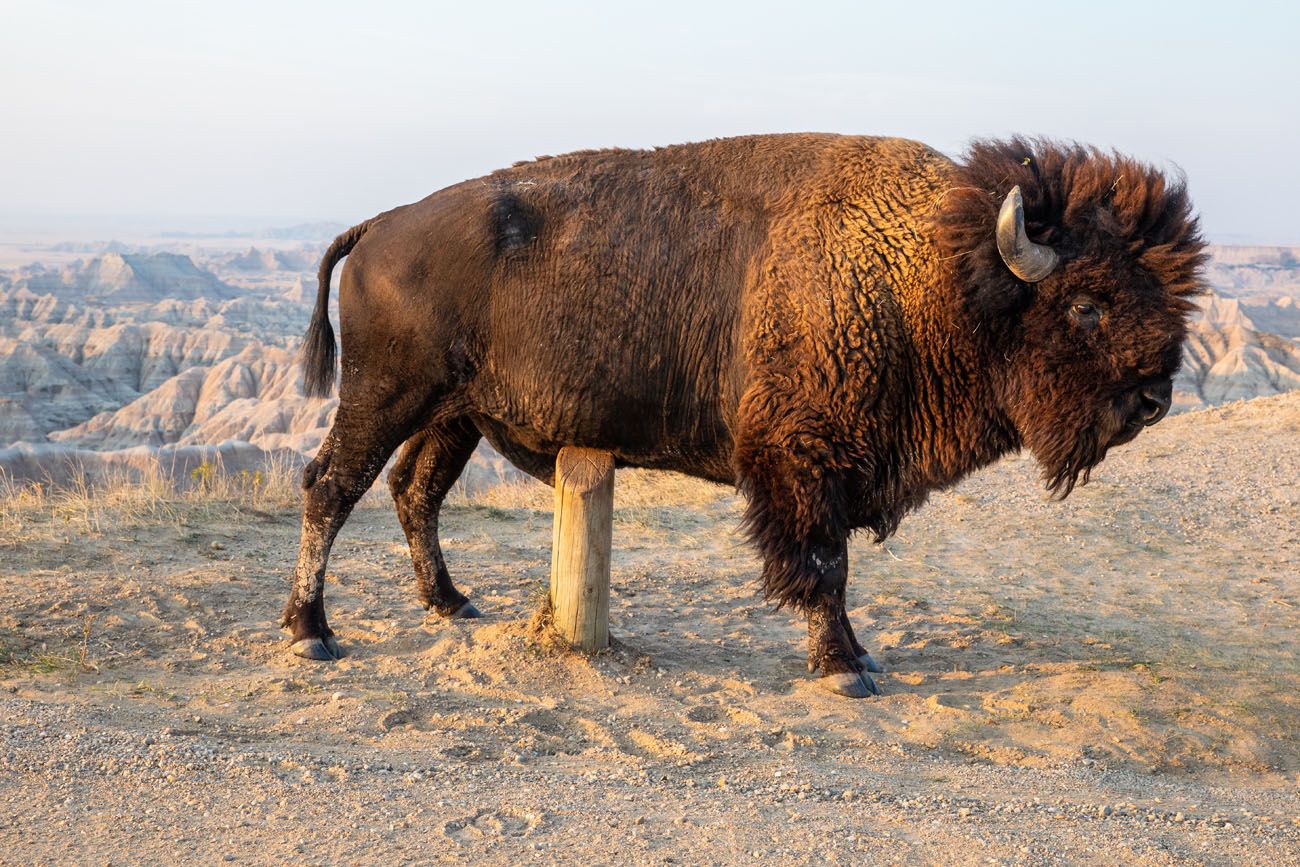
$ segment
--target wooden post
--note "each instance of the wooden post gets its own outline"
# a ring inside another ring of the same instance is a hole
[[[589,652],[608,648],[608,621],[614,466],[612,455],[604,451],[575,447],[563,447],[557,456],[555,480],[555,504],[550,595],[553,627],[570,645]]]

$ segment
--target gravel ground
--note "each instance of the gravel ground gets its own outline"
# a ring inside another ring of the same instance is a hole
[[[1103,858],[1110,863],[1290,864],[1299,862],[1294,797],[1243,790],[1226,779],[1218,785],[1079,766],[1052,770],[996,768],[883,743],[848,756],[809,761],[796,749],[729,777],[726,756],[692,767],[649,767],[637,772],[603,770],[582,762],[452,763],[430,751],[322,747],[308,732],[272,741],[191,717],[184,726],[152,729],[142,721],[123,731],[119,713],[108,717],[11,697],[0,704],[4,712],[0,834],[3,863],[279,862],[441,862],[740,863],[760,858],[789,863],[1063,863]]]
[[[1299,394],[1172,418],[1108,460],[1095,482],[1061,505],[1042,502],[1029,460],[1011,460],[936,499],[882,549],[855,542],[850,606],[860,634],[890,669],[881,698],[855,703],[823,693],[802,673],[803,624],[756,598],[757,561],[733,532],[740,505],[725,489],[633,473],[619,481],[611,652],[589,658],[537,648],[527,624],[549,564],[548,492],[516,488],[447,509],[443,537],[452,572],[488,616],[472,623],[426,618],[413,600],[400,530],[388,506],[366,505],[344,529],[328,581],[331,617],[350,656],[326,667],[291,657],[275,624],[297,535],[293,509],[181,503],[70,513],[65,504],[8,505],[0,554],[0,770],[0,864],[263,862],[350,863],[948,863],[1300,864],[1300,673]]]

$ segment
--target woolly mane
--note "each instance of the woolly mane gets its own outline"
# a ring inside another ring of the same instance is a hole
[[[1052,246],[1063,256],[1127,257],[1144,269],[1169,293],[1173,304],[1190,308],[1186,298],[1202,291],[1199,269],[1206,259],[1203,240],[1181,174],[1171,179],[1154,167],[1122,155],[1071,143],[1017,137],[1007,140],[980,140],[973,143],[956,169],[954,182],[943,198],[936,217],[936,232],[944,256],[954,262],[969,309],[978,314],[995,315],[1021,306],[1029,300],[1031,289],[1008,271],[997,250],[994,230],[999,207],[1012,186],[1020,185],[1024,201],[1027,232],[1032,240]]]

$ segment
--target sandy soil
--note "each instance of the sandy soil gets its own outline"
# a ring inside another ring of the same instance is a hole
[[[852,548],[851,612],[863,641],[888,668],[882,698],[854,702],[819,691],[803,672],[804,624],[789,612],[773,612],[756,595],[757,560],[735,531],[741,504],[728,490],[669,476],[622,472],[617,495],[611,624],[619,646],[593,658],[539,649],[526,625],[542,598],[549,564],[550,489],[513,486],[446,508],[443,541],[454,576],[487,617],[467,623],[429,618],[415,602],[406,548],[391,508],[376,498],[356,512],[338,542],[328,584],[330,618],[351,655],[332,666],[292,658],[276,625],[297,538],[293,506],[185,499],[138,506],[11,499],[0,526],[0,863],[279,862],[973,863],[1300,864],[1300,393],[1172,418],[1118,452],[1064,505],[1043,500],[1031,460],[1010,460],[936,498],[881,549],[861,539]]]

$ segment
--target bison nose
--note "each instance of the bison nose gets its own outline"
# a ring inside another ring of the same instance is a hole
[[[1139,411],[1139,416],[1142,423],[1147,426],[1156,425],[1167,413],[1172,403],[1172,380],[1166,380],[1157,384],[1142,387],[1139,392],[1141,407]]]

